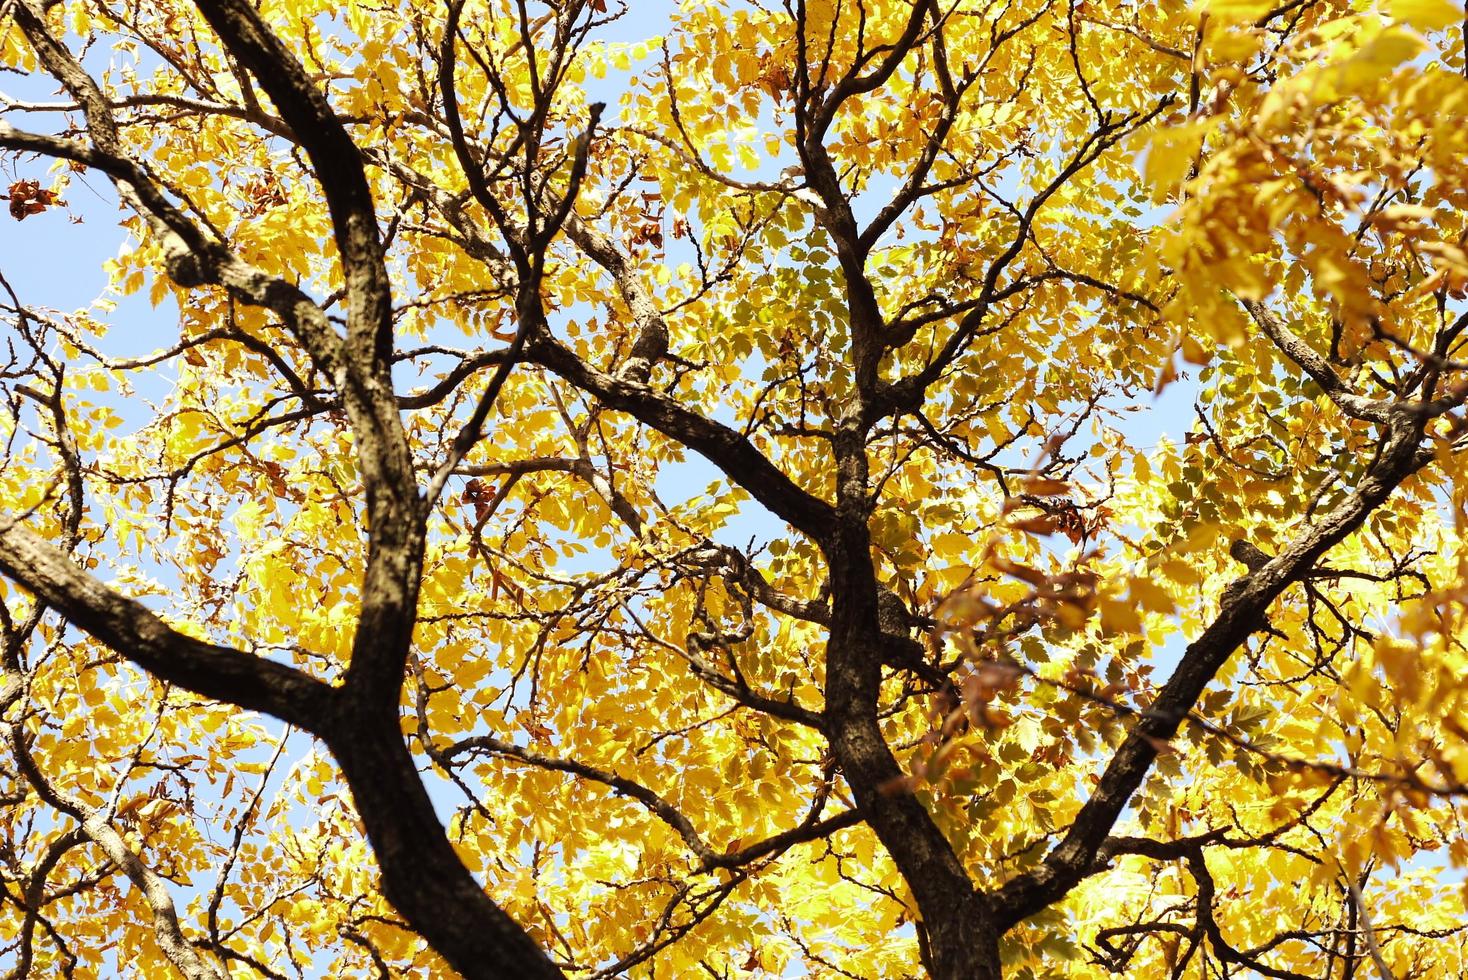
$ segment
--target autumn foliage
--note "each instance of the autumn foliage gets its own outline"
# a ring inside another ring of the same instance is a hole
[[[1058,977],[1463,977],[1468,766],[1468,481],[1468,67],[1457,0],[685,0],[680,6],[597,0],[0,0],[0,134],[9,238],[54,221],[127,236],[96,305],[42,309],[14,275],[0,280],[0,742],[0,964],[10,977]],[[151,332],[108,327],[112,309],[136,293],[155,303]]]

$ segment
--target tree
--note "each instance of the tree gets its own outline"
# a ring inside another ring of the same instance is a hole
[[[81,183],[114,189],[130,244],[107,268],[115,294],[150,293],[170,340],[104,337],[107,303],[72,312],[39,309],[7,278],[0,663],[4,738],[0,939],[14,976],[884,976],[1460,977],[1468,714],[1464,633],[1468,143],[1463,11],[1448,1],[788,0],[783,4],[689,1],[645,28],[617,1],[4,0],[0,66],[32,91],[44,77],[60,96],[0,102],[13,236],[64,216]],[[1130,420],[1163,389],[1197,399],[1172,440]]]

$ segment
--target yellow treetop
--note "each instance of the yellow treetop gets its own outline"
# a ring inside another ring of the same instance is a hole
[[[9,977],[932,978],[1463,977],[1468,756],[1468,61],[1458,0],[350,0],[0,0],[0,159],[14,243],[125,229],[97,303],[54,310],[35,297],[56,284],[0,272],[0,962]]]

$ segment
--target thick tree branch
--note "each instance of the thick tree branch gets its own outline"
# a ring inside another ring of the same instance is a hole
[[[774,514],[814,539],[820,540],[831,530],[832,506],[797,485],[739,432],[690,410],[673,399],[638,383],[603,372],[589,365],[559,341],[543,332],[531,338],[526,349],[526,358],[541,365],[597,398],[608,407],[629,413],[648,426],[705,456],[728,476]]]
[[[1342,411],[1351,417],[1364,420],[1385,422],[1391,413],[1391,403],[1369,399],[1352,391],[1323,357],[1314,351],[1306,342],[1296,335],[1269,309],[1256,301],[1240,299],[1240,302],[1270,340],[1289,360],[1302,369]]]
[[[198,6],[231,53],[257,79],[306,150],[326,198],[347,287],[347,339],[333,376],[353,427],[367,501],[370,530],[367,567],[362,589],[363,600],[345,685],[353,696],[396,704],[413,629],[424,545],[423,514],[412,458],[399,415],[390,375],[393,346],[391,293],[373,201],[359,151],[324,96],[299,63],[262,20],[260,12],[243,0],[199,0]]]
[[[628,255],[607,236],[573,213],[564,224],[567,236],[588,256],[612,276],[614,285],[630,313],[635,331],[633,344],[618,373],[622,378],[646,385],[652,369],[668,352],[669,330],[661,312],[646,285],[638,276]]]
[[[1004,884],[994,895],[996,907],[1006,928],[1053,902],[1084,877],[1113,826],[1154,761],[1161,746],[1170,740],[1218,670],[1249,635],[1262,626],[1267,606],[1289,586],[1304,579],[1326,552],[1359,528],[1372,511],[1381,506],[1402,481],[1431,460],[1431,454],[1421,451],[1422,425],[1410,412],[1398,411],[1387,426],[1382,449],[1356,490],[1320,519],[1301,532],[1278,556],[1243,578],[1229,593],[1215,621],[1190,645],[1170,678],[1107,765],[1090,799],[1085,803],[1063,840],[1036,869]]]
[[[160,679],[213,699],[273,715],[309,731],[319,731],[335,697],[329,686],[292,667],[187,636],[171,628],[140,603],[117,594],[77,566],[65,553],[47,543],[42,536],[22,525],[10,522],[0,524],[0,569],[60,613],[71,622]]]

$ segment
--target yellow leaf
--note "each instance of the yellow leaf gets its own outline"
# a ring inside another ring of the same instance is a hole
[[[1399,696],[1408,701],[1414,700],[1420,689],[1421,675],[1421,653],[1414,645],[1389,637],[1381,637],[1375,645],[1375,655],[1386,676]]]
[[[1161,204],[1187,176],[1194,164],[1206,132],[1205,127],[1199,124],[1187,124],[1162,131],[1151,143],[1146,156],[1145,177],[1153,189],[1153,201]]]
[[[1462,23],[1464,19],[1464,11],[1448,0],[1392,0],[1389,10],[1392,18],[1420,30],[1435,30]]]
[[[1099,602],[1099,612],[1102,629],[1108,633],[1140,634],[1142,630],[1140,616],[1133,604],[1124,600],[1106,598]]]
[[[1132,580],[1130,594],[1135,603],[1143,609],[1162,614],[1169,614],[1174,611],[1175,605],[1171,596],[1165,589],[1146,578],[1137,578]]]
[[[1363,47],[1359,52],[1339,65],[1337,82],[1343,91],[1348,92],[1369,86],[1384,76],[1396,70],[1399,65],[1416,57],[1427,45],[1419,35],[1400,27],[1392,27],[1384,30]]]
[[[1276,5],[1274,0],[1207,0],[1202,9],[1209,17],[1222,22],[1233,23],[1255,20],[1269,13]]]
[[[1200,366],[1207,365],[1212,359],[1212,351],[1206,347],[1194,336],[1186,333],[1181,340],[1180,347],[1183,359],[1189,363]]]
[[[1192,563],[1179,558],[1173,558],[1161,564],[1160,571],[1173,581],[1183,585],[1196,585],[1202,580],[1197,569]]]
[[[1209,62],[1215,64],[1227,62],[1243,62],[1252,58],[1262,47],[1267,36],[1264,31],[1253,29],[1241,30],[1235,29],[1215,33],[1209,38],[1207,49]]]
[[[946,556],[962,555],[967,553],[973,544],[970,536],[956,532],[944,532],[933,536],[932,541],[932,549],[935,554]]]

